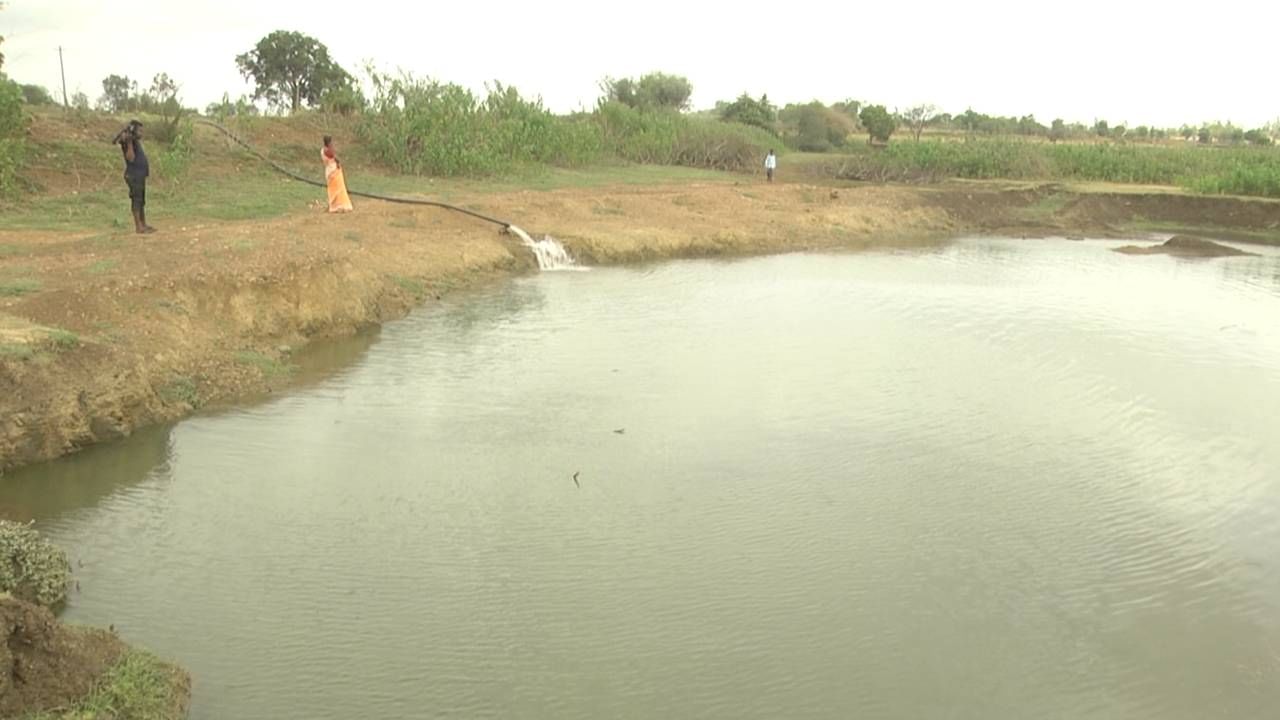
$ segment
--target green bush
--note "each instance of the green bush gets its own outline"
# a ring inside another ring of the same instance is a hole
[[[31,84],[24,84],[20,86],[25,102],[30,105],[54,105],[55,101],[48,91],[42,86]]]
[[[24,98],[21,87],[0,74],[0,195],[12,194],[17,188],[17,177],[26,155],[26,138],[27,118],[23,109]]]
[[[71,572],[70,564],[65,552],[41,537],[31,525],[0,520],[0,592],[5,592],[23,600],[45,606],[55,605],[65,600]]]
[[[897,119],[881,105],[872,105],[862,108],[860,115],[861,124],[867,131],[872,141],[887,142],[892,134],[897,128]]]

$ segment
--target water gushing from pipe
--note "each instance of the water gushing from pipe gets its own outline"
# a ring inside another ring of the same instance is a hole
[[[527,232],[516,226],[510,225],[507,229],[522,240],[525,245],[532,251],[536,258],[540,269],[544,271],[569,270],[585,270],[585,267],[578,266],[576,262],[564,247],[552,237],[546,235],[540,240],[533,239]]]

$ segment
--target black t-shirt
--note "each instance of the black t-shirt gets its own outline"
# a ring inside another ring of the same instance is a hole
[[[125,178],[133,179],[147,178],[149,174],[149,164],[144,150],[141,141],[135,140],[133,142],[135,159],[131,162],[127,158],[128,140],[121,143],[122,152],[126,158]]]

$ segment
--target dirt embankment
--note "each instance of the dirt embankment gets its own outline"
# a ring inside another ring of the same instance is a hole
[[[443,210],[364,202],[349,216],[330,216],[312,207],[280,219],[170,227],[144,238],[124,233],[0,232],[0,282],[11,290],[0,294],[0,471],[127,435],[142,426],[183,416],[208,403],[259,393],[289,381],[290,352],[313,339],[343,334],[402,315],[417,303],[430,303],[452,288],[535,268],[532,257],[513,239],[493,227]],[[1118,235],[1130,221],[1229,225],[1235,229],[1268,232],[1280,224],[1280,204],[1274,202],[1123,194],[1078,195],[1053,187],[1011,189],[970,183],[926,187],[769,185],[746,181],[475,195],[454,201],[514,221],[530,232],[556,235],[578,258],[595,265],[671,258],[912,244],[966,232]],[[1203,215],[1186,216],[1185,203],[1193,200]]]
[[[47,610],[0,593],[0,718],[22,717],[43,712],[71,708],[85,699],[114,667],[124,659],[129,649],[117,636],[108,631],[65,626]],[[164,667],[170,710],[166,717],[184,717],[189,695],[190,680],[186,673],[171,667]]]

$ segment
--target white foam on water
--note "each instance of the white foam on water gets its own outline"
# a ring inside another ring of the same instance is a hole
[[[539,267],[542,271],[586,270],[586,267],[579,266],[569,253],[560,243],[550,236],[545,236],[540,240],[535,240],[526,232],[517,226],[511,225],[507,229],[520,238],[536,257]]]

